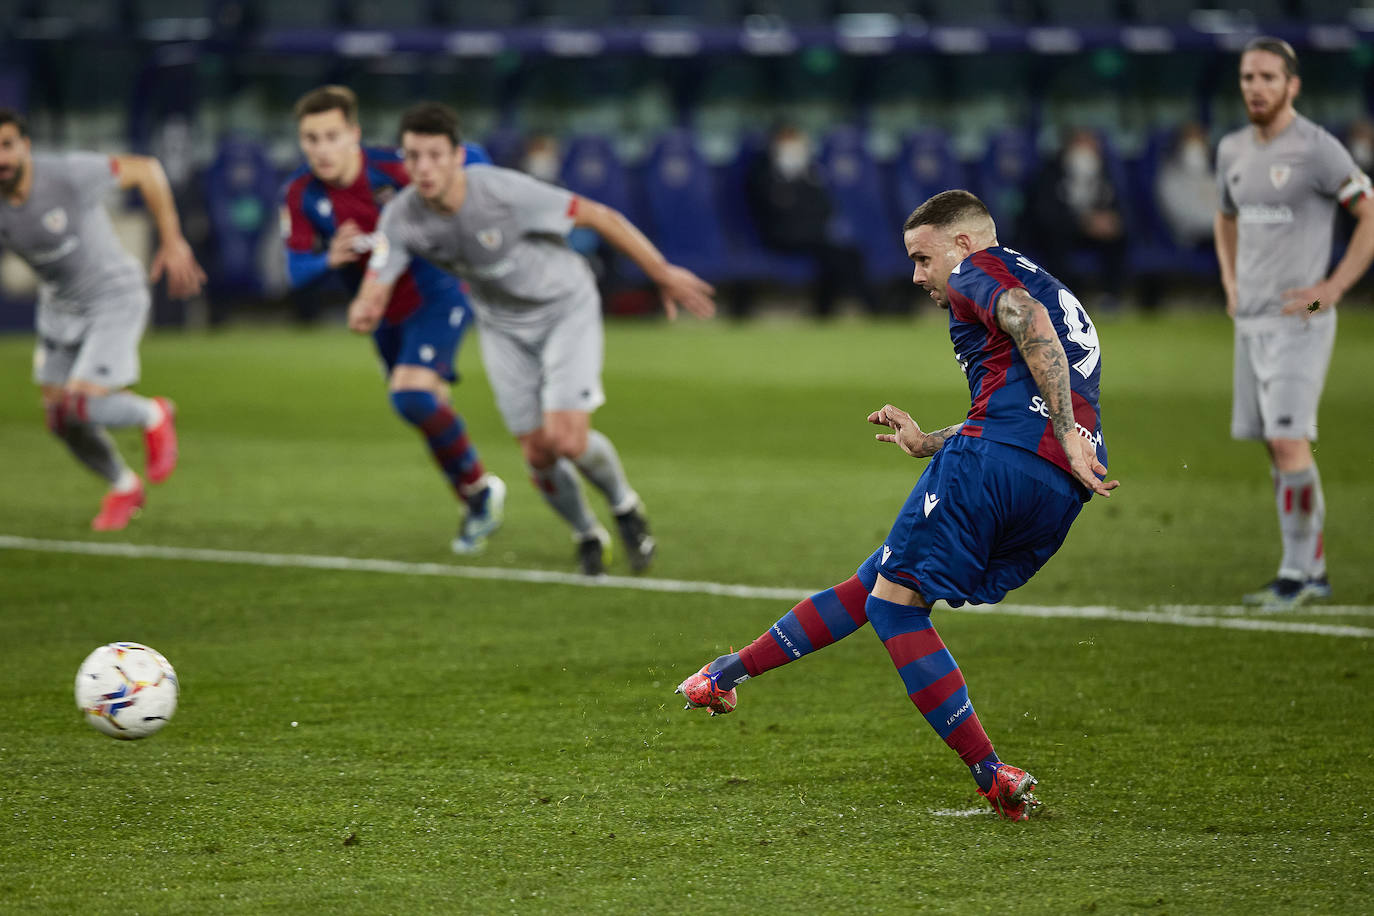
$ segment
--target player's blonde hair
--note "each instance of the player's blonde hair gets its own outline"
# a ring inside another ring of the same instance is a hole
[[[348,124],[358,124],[358,107],[357,96],[350,88],[340,85],[325,85],[312,90],[303,95],[295,104],[293,111],[295,119],[298,123],[306,116],[339,109]]]

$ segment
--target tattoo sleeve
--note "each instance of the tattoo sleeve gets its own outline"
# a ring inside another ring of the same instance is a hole
[[[998,324],[1010,337],[1027,365],[1045,403],[1056,438],[1067,447],[1069,437],[1076,434],[1068,372],[1069,367],[1063,347],[1044,306],[1022,287],[1006,291],[998,302],[996,313]]]
[[[922,453],[919,457],[931,457],[944,445],[947,440],[958,434],[963,424],[963,422],[926,434]]]

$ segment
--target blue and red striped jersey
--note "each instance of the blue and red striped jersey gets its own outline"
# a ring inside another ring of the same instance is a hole
[[[1038,386],[1012,340],[997,324],[996,310],[999,299],[1008,289],[1023,288],[1046,307],[1068,359],[1072,404],[1079,434],[1094,442],[1100,463],[1107,465],[1107,452],[1101,428],[1100,403],[1101,348],[1095,327],[1082,304],[1058,279],[1017,251],[1004,247],[994,247],[976,252],[956,266],[948,281],[950,333],[956,356],[968,379],[972,403],[960,435],[979,437],[1024,448],[1068,471],[1068,460],[1054,433]]]
[[[363,166],[353,184],[343,189],[329,185],[319,179],[304,164],[288,180],[283,193],[283,231],[288,257],[315,254],[327,249],[337,227],[352,219],[365,234],[375,231],[381,209],[394,194],[409,183],[401,151],[394,148],[363,147]],[[403,321],[419,309],[422,302],[449,299],[467,305],[459,281],[451,275],[420,259],[414,259],[406,273],[398,280],[384,315],[384,322],[394,324]],[[365,257],[340,269],[339,273],[350,291],[356,291],[362,281],[367,261]],[[490,161],[480,146],[465,143],[467,163]]]

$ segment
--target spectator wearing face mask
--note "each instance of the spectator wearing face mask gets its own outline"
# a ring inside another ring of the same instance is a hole
[[[1213,223],[1219,200],[1207,133],[1199,123],[1184,124],[1177,133],[1170,154],[1161,166],[1156,178],[1155,193],[1160,211],[1176,244],[1184,248],[1211,247],[1213,243]]]
[[[786,125],[774,130],[766,156],[761,158],[749,176],[748,189],[751,207],[761,239],[766,246],[779,252],[808,256],[815,261],[815,279],[812,290],[813,313],[822,319],[832,316],[839,293],[849,290],[859,297],[871,312],[876,308],[876,300],[866,280],[862,252],[856,247],[835,242],[830,235],[830,221],[833,209],[829,192],[815,163],[809,138],[796,127]]]
[[[546,133],[533,133],[526,138],[520,164],[520,170],[531,176],[547,183],[562,186],[563,151],[560,142],[554,135]],[[590,260],[600,283],[606,280],[606,266],[603,261],[600,238],[595,231],[585,227],[576,227],[567,235],[567,243],[571,248]]]
[[[1360,120],[1351,124],[1347,132],[1345,145],[1355,162],[1365,174],[1374,173],[1374,124],[1366,120]]]
[[[1022,237],[1034,240],[1035,248],[1028,254],[1037,255],[1049,271],[1064,279],[1069,287],[1096,290],[1106,295],[1105,305],[1114,306],[1119,302],[1125,286],[1127,246],[1122,208],[1123,193],[1107,170],[1100,139],[1094,131],[1080,128],[1073,131],[1057,156],[1046,163],[1032,183]],[[1084,274],[1075,269],[1072,255],[1080,250],[1096,254],[1100,268]]]

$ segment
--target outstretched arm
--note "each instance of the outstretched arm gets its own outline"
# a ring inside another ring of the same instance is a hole
[[[998,301],[996,315],[999,326],[1010,336],[1035,380],[1048,412],[1054,434],[1065,451],[1073,477],[1093,492],[1107,497],[1120,481],[1104,482],[1098,475],[1106,475],[1106,468],[1097,461],[1094,444],[1079,434],[1073,412],[1067,357],[1046,308],[1023,288],[1006,290]]]
[[[701,319],[714,315],[713,287],[687,269],[669,263],[657,247],[619,211],[581,196],[576,201],[574,225],[592,228],[608,243],[634,261],[659,288],[665,311],[669,319],[675,319],[679,305]]]
[[[171,190],[164,171],[158,160],[152,157],[128,154],[114,157],[120,189],[137,188],[157,227],[160,244],[150,267],[150,280],[155,283],[166,273],[169,294],[174,298],[184,298],[197,294],[206,278],[183,235]]]

